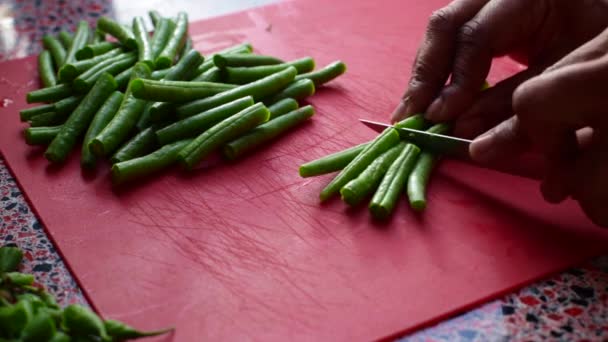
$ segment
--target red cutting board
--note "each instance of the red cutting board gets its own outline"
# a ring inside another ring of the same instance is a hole
[[[106,167],[94,178],[81,175],[76,153],[64,168],[49,168],[38,150],[26,146],[21,138],[17,110],[24,107],[24,92],[37,86],[34,58],[5,63],[1,67],[0,94],[15,101],[1,110],[0,148],[15,176],[93,305],[105,316],[121,319],[142,328],[178,327],[174,335],[160,339],[164,341],[236,340],[346,340],[372,340],[408,331],[443,318],[608,250],[608,233],[590,225],[573,202],[555,207],[542,203],[535,182],[454,163],[444,163],[432,182],[428,210],[421,216],[414,215],[402,200],[393,220],[384,226],[371,223],[366,207],[350,211],[338,200],[320,206],[317,196],[332,176],[301,179],[296,171],[301,163],[372,138],[376,134],[357,122],[358,118],[385,120],[407,84],[409,69],[430,13],[446,1],[301,0],[289,2],[193,24],[190,29],[197,48],[205,51],[249,40],[259,52],[290,59],[311,54],[322,65],[339,58],[347,62],[348,73],[309,100],[318,110],[314,120],[250,157],[230,165],[223,163],[186,175],[174,170],[119,192],[112,192]],[[517,71],[520,67],[501,60],[490,79],[494,81]]]

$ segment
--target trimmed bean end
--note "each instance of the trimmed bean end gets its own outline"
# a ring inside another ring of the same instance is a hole
[[[421,212],[425,210],[426,208],[426,202],[427,201],[418,199],[419,200],[410,200],[410,207],[414,210],[418,212]]]
[[[381,205],[376,203],[372,203],[369,207],[370,213],[371,213],[373,218],[381,221],[385,220],[389,218],[391,213],[385,207]]]

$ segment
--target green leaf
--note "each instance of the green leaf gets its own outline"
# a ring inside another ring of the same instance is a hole
[[[19,248],[15,247],[0,247],[0,273],[16,271],[23,257],[23,253]]]

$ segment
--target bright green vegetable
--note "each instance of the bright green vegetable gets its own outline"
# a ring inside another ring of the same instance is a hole
[[[49,341],[56,333],[56,328],[55,323],[49,314],[43,311],[36,314],[25,326],[21,334],[21,341],[26,342],[32,342]]]
[[[49,35],[45,35],[42,40],[44,48],[50,52],[53,58],[54,62],[56,68],[60,68],[65,61],[66,55],[66,51],[60,42],[54,37]]]
[[[97,22],[97,29],[114,37],[123,45],[130,49],[136,49],[137,45],[133,32],[126,27],[120,24],[109,18],[105,17],[101,17]]]
[[[112,156],[111,161],[113,164],[129,160],[151,153],[157,146],[155,131],[152,127],[148,127],[140,132],[128,141]]]
[[[74,36],[70,33],[66,31],[60,31],[58,35],[60,41],[62,45],[66,51],[69,50],[69,49],[72,44]]]
[[[48,112],[33,117],[28,120],[30,127],[36,128],[56,125],[60,125],[66,121],[69,115],[62,115],[55,112]]]
[[[27,121],[33,117],[44,113],[55,111],[55,105],[53,104],[45,104],[38,106],[29,108],[21,110],[20,113],[20,119],[23,123]]]
[[[164,80],[189,80],[194,77],[194,73],[200,65],[204,60],[203,56],[196,50],[190,50],[172,67],[168,69],[166,74],[161,78]]]
[[[391,165],[399,155],[406,143],[405,142],[401,142],[386,151],[373,160],[357,177],[352,179],[341,188],[340,192],[342,200],[351,206],[355,206],[357,205],[374,191]]]
[[[179,118],[182,119],[196,114],[209,109],[246,96],[252,96],[256,101],[264,97],[275,93],[291,82],[296,75],[297,71],[293,66],[249,84],[243,85],[208,98],[195,101],[179,106],[176,110]]]
[[[34,277],[30,274],[26,274],[18,272],[9,272],[2,274],[2,277],[13,285],[17,286],[21,286],[32,285],[34,281]]]
[[[137,58],[133,52],[125,55],[119,55],[108,59],[95,66],[81,74],[74,80],[73,85],[74,89],[78,92],[83,93],[89,90],[92,86],[102,74],[107,73],[111,75],[116,75],[132,66],[136,62]]]
[[[169,72],[172,68],[172,67],[163,69],[159,70],[156,70],[152,72],[150,79],[156,80],[160,80],[164,78]]]
[[[20,249],[16,247],[11,247],[5,246],[0,248],[0,273],[11,272],[16,271],[23,257],[23,253]]]
[[[49,341],[50,342],[74,342],[69,336],[62,332],[58,331]]]
[[[56,74],[54,69],[53,64],[52,58],[50,52],[44,49],[39,55],[38,60],[38,70],[40,79],[43,87],[51,87],[57,85],[57,80],[55,74]]]
[[[124,70],[114,77],[117,83],[117,89],[122,91],[126,90],[127,87],[133,70],[133,66]]]
[[[115,164],[112,167],[112,182],[117,185],[130,181],[137,180],[148,175],[153,174],[170,166],[177,162],[177,156],[180,151],[192,141],[192,139],[186,139],[169,144],[164,146],[152,153],[147,155]]]
[[[158,81],[147,79],[136,79],[130,82],[130,87],[135,97],[140,99],[163,102],[185,102],[215,95],[235,88],[237,86],[223,83],[203,82],[177,81]]]
[[[145,332],[139,331],[121,322],[114,320],[105,320],[104,323],[107,332],[109,336],[116,340],[136,339],[137,338],[155,336],[165,334],[174,330],[174,328],[170,328],[156,331]]]
[[[166,43],[166,44],[156,59],[155,62],[158,68],[164,68],[168,67],[173,64],[175,58],[178,52],[185,42],[187,36],[188,28],[188,15],[184,12],[179,12],[176,21],[175,28]]]
[[[285,63],[272,65],[267,65],[252,67],[227,67],[222,69],[223,75],[223,79],[226,83],[237,84],[247,84],[276,73],[294,66],[299,74],[307,72],[314,69],[315,63],[311,57],[307,57]]]
[[[80,305],[70,305],[63,310],[63,324],[71,336],[80,336],[84,337],[89,336],[97,336],[102,338],[102,340],[106,341],[110,340],[102,320],[92,311]]]
[[[106,41],[106,34],[100,30],[96,28],[93,33],[92,38],[90,42],[92,44],[97,44]]]
[[[115,91],[106,100],[96,113],[89,126],[85,134],[83,141],[83,146],[81,152],[81,158],[80,162],[83,169],[95,169],[97,159],[91,152],[88,147],[89,143],[106,127],[116,114],[123,100],[124,96],[121,92]]]
[[[119,43],[111,42],[104,41],[102,42],[85,46],[76,52],[76,59],[79,61],[89,59],[106,53],[109,51],[114,50],[120,47]]]
[[[72,63],[68,64],[64,64],[59,70],[59,78],[61,82],[70,82],[79,75],[88,70],[99,65],[102,62],[122,54],[122,50],[119,48],[115,48],[97,56],[87,59],[82,60]]]
[[[324,68],[317,71],[297,75],[295,79],[298,80],[305,79],[309,79],[313,81],[316,87],[318,87],[330,81],[346,72],[346,66],[342,61],[337,61],[330,64]]]
[[[29,127],[24,130],[25,140],[28,145],[48,145],[55,137],[61,129],[61,125],[57,126],[43,127]]]
[[[162,18],[162,16],[158,11],[154,10],[150,10],[148,13],[149,16],[152,23],[155,28],[157,27],[159,23]]]
[[[116,88],[116,83],[111,75],[104,73],[94,85],[90,91],[70,116],[58,134],[47,149],[44,155],[50,162],[57,163],[63,162],[73,148],[77,141],[86,131],[97,110],[111,94]]]
[[[34,90],[26,94],[26,99],[27,103],[44,102],[55,102],[65,98],[69,96],[73,93],[72,87],[66,84],[59,84],[54,86],[40,89]]]
[[[223,151],[224,156],[230,160],[234,160],[285,133],[294,127],[299,125],[307,120],[314,115],[314,110],[312,106],[308,105],[283,115],[256,127],[250,132],[230,142],[224,146]]]
[[[411,208],[417,211],[423,211],[426,207],[426,190],[430,176],[439,158],[440,157],[427,151],[423,151],[420,155],[413,170],[411,172],[408,179],[407,188],[407,192]],[[439,134],[446,134],[449,130],[449,125],[443,123],[437,124],[428,129],[429,132]]]
[[[68,64],[76,61],[76,55],[77,51],[84,47],[87,43],[89,39],[90,30],[87,22],[85,21],[79,21],[76,32],[74,36],[72,44],[70,46],[69,50],[67,50],[65,62],[63,62]]]
[[[153,124],[153,120],[152,120],[150,111],[151,107],[156,103],[154,102],[146,102],[142,113],[136,125],[136,126],[139,131],[143,131],[145,129],[149,127]]]
[[[59,101],[54,104],[55,108],[55,112],[61,115],[65,115],[66,119],[77,106],[79,105],[84,96],[78,95],[67,97]]]
[[[369,209],[375,219],[384,220],[388,218],[392,212],[400,196],[404,191],[410,173],[414,167],[420,151],[418,147],[412,144],[405,144],[397,158],[389,168],[379,185],[369,205]]]
[[[269,111],[263,104],[257,103],[222,121],[196,137],[191,143],[178,153],[178,160],[184,169],[191,170],[203,159],[226,143],[247,132],[259,125],[267,121],[269,116]]]
[[[148,33],[145,26],[142,16],[138,16],[133,19],[132,27],[137,46],[138,54],[138,61],[146,63],[152,70],[154,67],[154,58],[149,39]]]
[[[167,18],[161,18],[160,22],[156,25],[153,37],[152,36],[151,47],[152,53],[155,58],[158,57],[166,45],[171,35],[175,29],[175,23],[171,19]]]
[[[112,120],[108,124],[89,144],[89,148],[97,157],[107,156],[113,153],[121,144],[127,140],[132,129],[134,129],[143,111],[146,101],[138,99],[133,96],[131,87],[134,79],[149,77],[151,72],[146,64],[141,62],[136,64],[133,70],[130,84],[118,111]]]
[[[285,61],[279,59],[271,56],[258,55],[252,54],[216,54],[213,58],[213,62],[218,68],[233,67],[248,67],[279,64],[285,63]]]
[[[302,100],[308,97],[313,95],[315,92],[315,85],[311,80],[307,79],[300,79],[302,80],[295,81],[290,84],[285,88],[278,93],[272,96],[267,99],[261,100],[267,104],[272,104],[287,98],[292,98],[296,100]]]
[[[299,105],[297,101],[291,98],[285,98],[280,100],[268,107],[270,114],[269,121],[275,118],[293,111],[298,109]]]
[[[220,69],[214,66],[213,66],[192,80],[195,81],[217,82],[221,81],[222,77],[222,73]]]
[[[0,332],[3,332],[3,335],[9,338],[18,338],[24,328],[31,319],[33,315],[30,302],[25,301],[21,301],[13,305],[0,307]]]
[[[238,113],[254,104],[254,100],[251,96],[247,96],[216,107],[188,118],[183,119],[156,131],[156,135],[158,142],[162,145],[187,138],[193,137],[207,130],[217,123]]]
[[[226,55],[227,54],[248,54],[252,52],[253,48],[250,43],[242,43],[227,48],[219,51],[215,53],[208,56],[206,61],[198,68],[196,75],[200,75],[211,68],[215,66],[213,59],[214,59],[215,55],[220,54]]]

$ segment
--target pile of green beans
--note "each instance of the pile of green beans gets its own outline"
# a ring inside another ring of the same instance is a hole
[[[23,253],[18,247],[0,246],[0,340],[7,341],[37,342],[44,341],[121,341],[165,334],[175,330],[172,328],[151,332],[140,331],[120,321],[109,319],[103,319],[86,307],[73,304],[64,308],[60,307],[53,296],[43,288],[35,284],[34,275],[18,272],[23,258]]]
[[[300,102],[315,94],[320,87],[344,73],[347,66],[339,60],[315,70],[315,61],[311,56],[289,59],[253,52],[252,44],[245,42],[204,56],[193,48],[193,41],[188,32],[188,14],[180,11],[176,17],[165,17],[156,11],[149,11],[151,26],[141,17],[135,17],[127,26],[107,17],[100,17],[94,28],[84,21],[79,22],[74,32],[59,32],[57,36],[46,35],[43,40],[44,49],[38,57],[40,88],[25,95],[28,103],[40,104],[20,111],[20,120],[30,124],[23,132],[25,142],[30,145],[46,146],[45,157],[52,164],[68,163],[75,150],[80,149],[80,165],[83,170],[92,171],[109,161],[114,185],[140,179],[171,167],[180,167],[187,171],[198,168],[202,161],[215,152],[232,162],[266,146],[302,125],[315,115],[315,110],[310,104],[300,108]]]

